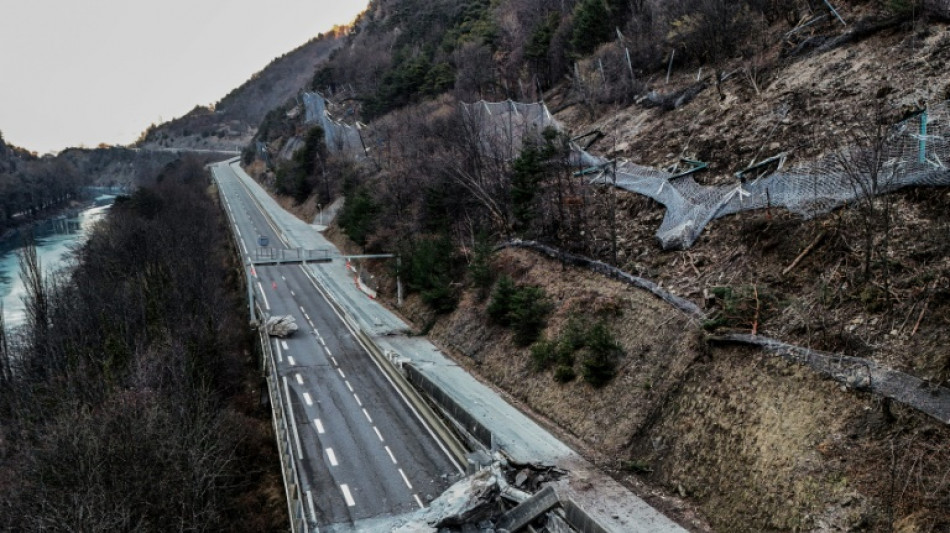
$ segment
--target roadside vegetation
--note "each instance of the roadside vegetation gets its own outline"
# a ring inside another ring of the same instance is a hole
[[[76,256],[74,268],[61,274],[46,273],[31,247],[21,255],[22,274],[28,289],[28,324],[14,331],[0,330],[0,529],[7,531],[73,530],[94,531],[276,531],[285,527],[287,516],[267,409],[260,404],[260,381],[253,358],[253,340],[240,308],[243,293],[225,224],[199,160],[184,160],[169,166],[158,178],[156,184],[119,199]]]

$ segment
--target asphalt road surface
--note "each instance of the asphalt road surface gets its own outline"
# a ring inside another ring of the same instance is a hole
[[[361,345],[315,285],[315,280],[298,264],[252,267],[251,279],[258,305],[270,314],[293,315],[301,329],[287,339],[272,339],[282,393],[287,396],[296,428],[293,449],[303,491],[308,495],[307,507],[312,521],[320,528],[340,529],[359,521],[403,514],[423,507],[459,478],[460,467]],[[267,237],[269,250],[287,248],[276,231],[226,163],[211,167],[235,224],[235,231],[245,260],[260,256],[259,237]]]

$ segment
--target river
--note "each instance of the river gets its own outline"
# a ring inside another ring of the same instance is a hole
[[[41,268],[46,274],[68,265],[74,251],[83,244],[93,226],[109,209],[108,205],[84,208],[76,216],[45,221],[39,224],[34,231]],[[9,329],[23,324],[26,318],[23,300],[25,288],[20,278],[18,251],[22,246],[20,239],[14,238],[9,241],[0,243],[0,298],[5,326]]]

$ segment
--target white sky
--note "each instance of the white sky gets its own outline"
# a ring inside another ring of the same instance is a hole
[[[206,105],[216,102],[274,59],[337,24],[348,24],[367,6],[365,0],[0,0],[0,129],[6,142],[42,153],[71,146],[132,143],[149,124],[181,116],[198,104]]]

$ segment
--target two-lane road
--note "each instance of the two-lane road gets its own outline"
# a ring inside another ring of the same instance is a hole
[[[335,312],[304,267],[289,264],[251,268],[252,285],[260,305],[270,314],[293,315],[301,329],[291,337],[272,341],[277,364],[279,382],[288,400],[296,431],[293,446],[303,491],[309,496],[307,506],[311,519],[318,527],[339,530],[363,520],[403,514],[421,508],[450,485],[462,470],[452,457]],[[287,246],[227,164],[219,164],[212,167],[235,226],[234,230],[246,261],[255,254],[259,237],[268,237],[270,248]]]

